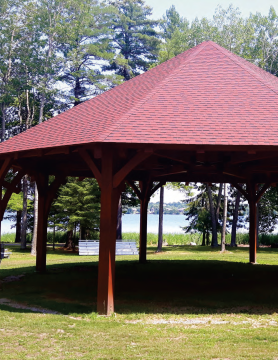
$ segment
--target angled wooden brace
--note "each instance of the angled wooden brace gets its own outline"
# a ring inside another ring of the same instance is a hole
[[[101,173],[95,164],[87,150],[83,148],[79,148],[78,151],[83,160],[84,160],[92,172],[96,179],[100,187],[101,187],[102,179]]]
[[[131,181],[127,180],[126,182],[134,191],[139,199],[142,200],[142,194],[140,190],[138,188],[133,181]]]
[[[244,195],[245,198],[249,201],[250,196],[249,195],[242,187],[242,186],[238,184],[233,182],[234,183],[231,183],[233,187],[234,187],[243,195]]]
[[[65,184],[66,182],[66,177],[64,176],[56,176],[55,179],[48,188],[48,192],[45,206],[46,214],[49,214],[50,208],[52,203],[57,196],[60,186]]]
[[[9,184],[9,187],[6,183],[7,189],[2,200],[1,201],[1,205],[0,210],[1,208],[0,217],[0,221],[2,221],[8,202],[9,201],[11,196],[14,193],[12,192],[17,192],[17,186],[21,180],[24,175],[25,175],[24,171],[19,171],[21,172],[18,172],[14,179],[13,179],[11,183],[7,183]]]
[[[271,184],[272,183],[269,182],[265,183],[261,190],[258,193],[255,198],[255,202],[258,203],[261,198],[267,190],[271,185]]]
[[[165,185],[166,183],[167,182],[164,181],[160,182],[150,190],[149,195],[149,199],[155,192],[156,191],[161,187]]]
[[[119,185],[126,177],[130,172],[132,170],[139,164],[153,154],[150,152],[139,152],[131,159],[114,175],[113,180],[113,187],[115,188],[119,186]]]
[[[0,183],[2,183],[2,180],[3,182],[6,175],[12,164],[13,160],[13,158],[11,157],[7,157],[4,161],[4,162],[0,169]]]

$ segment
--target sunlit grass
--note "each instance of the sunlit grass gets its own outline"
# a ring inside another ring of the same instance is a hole
[[[30,250],[22,251],[14,247],[9,247],[13,252],[11,257],[2,261],[0,268],[0,280],[11,275],[26,275],[21,280],[1,284],[0,299],[5,298],[28,307],[33,306],[58,311],[61,315],[47,315],[0,304],[0,342],[1,348],[0,359],[178,359],[276,359],[278,352],[278,317],[277,313],[278,303],[277,275],[278,271],[278,251],[274,249],[258,249],[258,265],[253,266],[248,264],[248,248],[234,248],[222,254],[219,249],[197,246],[163,246],[163,253],[156,253],[156,245],[148,247],[148,263],[138,264],[138,256],[118,256],[116,263],[115,296],[115,314],[110,317],[97,317],[96,310],[98,256],[82,256],[62,250],[48,251],[47,260],[47,274],[39,274],[35,272],[35,258],[30,255]]]
[[[98,256],[82,256],[62,250],[48,251],[47,260],[47,274],[39,274],[35,272],[35,258],[27,251],[21,251],[17,248],[11,247],[14,254],[0,264],[0,279],[13,275],[26,275],[19,281],[2,283],[0,297],[16,302],[23,306],[33,306],[58,311],[61,315],[47,315],[0,304],[0,329],[1,359],[179,359],[276,359],[278,352],[277,317],[278,291],[277,287],[278,253],[277,249],[259,249],[258,254],[258,265],[253,266],[248,264],[248,248],[236,248],[221,255],[220,250],[207,247],[180,246],[164,246],[162,253],[156,253],[156,246],[148,246],[148,262],[142,265],[138,263],[138,256],[118,256],[116,263],[115,298],[115,314],[108,318],[96,316],[96,308]]]

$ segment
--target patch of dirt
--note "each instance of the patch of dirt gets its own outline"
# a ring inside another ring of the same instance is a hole
[[[126,320],[126,323],[139,324],[137,323],[156,325],[160,324],[179,325],[191,326],[198,325],[223,325],[227,324],[234,325],[244,325],[248,324],[255,328],[261,327],[274,326],[278,326],[278,322],[273,320],[268,320],[260,321],[252,319],[235,321],[222,320],[220,319],[209,317],[203,317],[205,318],[173,319],[166,319],[158,318],[148,319],[144,321],[142,320]]]
[[[0,283],[7,283],[17,281],[19,281],[26,275],[22,274],[21,275],[13,276],[9,276],[1,280]]]
[[[6,298],[0,298],[0,304],[12,307],[13,308],[27,310],[32,310],[30,311],[46,314],[61,314],[59,313],[51,310],[45,309],[39,307],[27,306],[26,305],[15,302]]]

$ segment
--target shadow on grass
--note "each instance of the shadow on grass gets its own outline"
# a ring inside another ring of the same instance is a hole
[[[140,265],[137,260],[124,261],[119,259],[116,263],[115,298],[115,312],[123,314],[135,313],[154,314],[189,314],[228,313],[270,314],[278,311],[278,289],[277,285],[278,273],[278,265],[259,265],[253,266],[249,264],[218,260],[164,260],[156,259]],[[48,265],[46,274],[39,274],[34,272],[34,267],[23,267],[15,270],[19,273],[26,273],[25,277],[17,282],[3,283],[0,294],[0,298],[6,298],[28,305],[38,306],[65,314],[88,314],[96,311],[97,281],[97,263],[84,263],[76,261],[71,263]],[[1,273],[1,278],[10,275],[11,269],[3,269]]]
[[[47,253],[55,254],[59,255],[72,256],[74,255],[79,256],[78,251],[79,250],[71,251],[67,250],[63,247],[59,246],[61,247],[56,247],[54,251],[51,247],[48,247],[47,249]],[[20,249],[20,246],[12,246],[6,245],[5,248],[9,248],[12,252],[12,253],[21,254],[30,254],[31,247],[28,247],[25,249],[24,250]]]

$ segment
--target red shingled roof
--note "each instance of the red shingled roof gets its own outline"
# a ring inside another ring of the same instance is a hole
[[[278,78],[270,74],[212,42],[208,41],[197,46],[129,81],[57,116],[1,144],[0,153],[68,145],[98,142],[178,144],[239,145],[278,145]]]

